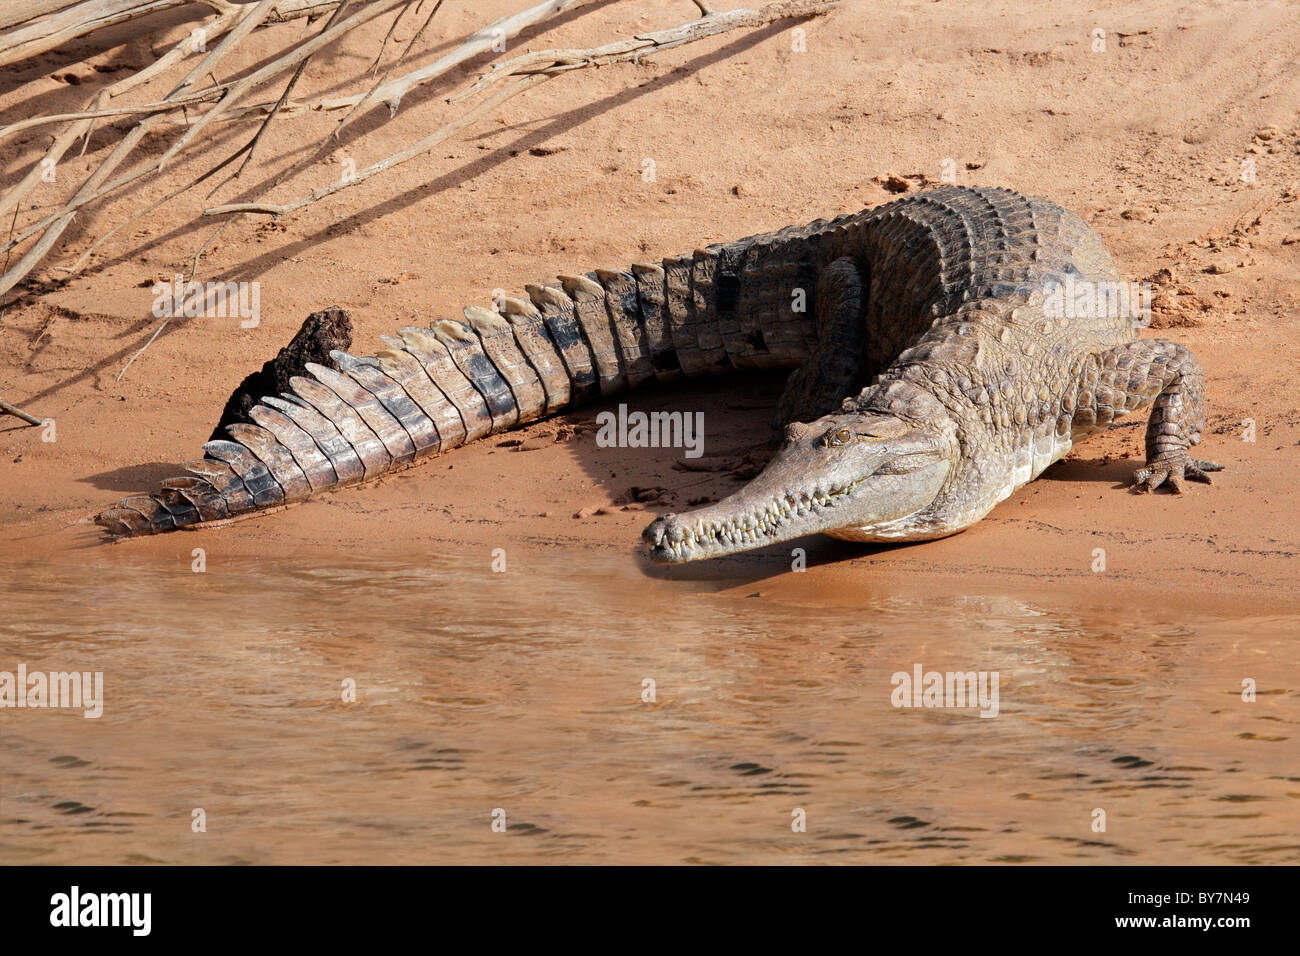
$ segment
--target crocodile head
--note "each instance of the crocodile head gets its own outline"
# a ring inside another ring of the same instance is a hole
[[[682,563],[763,547],[815,533],[856,540],[905,540],[936,536],[912,518],[932,504],[955,467],[958,456],[955,430],[945,414],[939,422],[898,417],[877,411],[848,411],[829,415],[809,424],[797,423],[787,426],[784,444],[760,475],[739,491],[716,504],[687,513],[662,515],[642,532],[652,559],[661,563]]]

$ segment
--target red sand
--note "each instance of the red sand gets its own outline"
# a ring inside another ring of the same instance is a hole
[[[809,558],[829,600],[850,600],[858,586],[924,577],[951,589],[989,581],[1096,586],[1094,548],[1106,549],[1107,586],[1120,590],[1168,589],[1190,600],[1242,592],[1292,604],[1300,546],[1296,475],[1300,460],[1300,403],[1293,388],[1300,298],[1300,92],[1293,46],[1300,10],[1283,2],[1196,8],[1155,2],[1102,4],[1086,14],[1016,3],[896,2],[882,18],[866,3],[849,0],[828,18],[806,22],[807,53],[792,52],[789,26],[707,40],[636,64],[576,72],[504,104],[487,124],[415,161],[276,223],[254,216],[234,222],[205,255],[199,278],[261,281],[262,324],[246,331],[234,318],[175,322],[118,382],[118,372],[154,329],[150,284],[187,269],[212,224],[192,221],[203,200],[187,194],[113,237],[66,287],[23,291],[0,318],[0,395],[58,423],[55,443],[10,417],[0,422],[0,557],[90,561],[186,554],[200,543],[251,556],[362,548],[412,554],[433,547],[479,551],[501,541],[579,549],[599,547],[632,561],[641,528],[660,505],[622,511],[629,487],[665,486],[672,509],[736,486],[726,474],[674,471],[672,450],[598,449],[589,433],[521,452],[490,440],[402,474],[228,528],[106,546],[83,518],[127,493],[148,490],[198,452],[232,387],[288,340],[308,312],[335,303],[353,311],[357,353],[381,348],[377,335],[442,316],[544,276],[623,264],[885,202],[890,174],[916,186],[939,181],[950,158],[959,183],[1004,185],[1073,207],[1103,235],[1128,279],[1157,278],[1155,331],[1190,346],[1206,368],[1211,422],[1200,454],[1227,466],[1211,488],[1193,484],[1188,495],[1137,496],[1122,487],[1140,459],[1141,420],[1084,444],[969,532],[937,543],[877,551],[821,540]],[[79,108],[94,89],[186,33],[193,16],[178,10],[145,42],[129,24],[1,73],[0,124],[39,112]],[[394,120],[375,112],[299,180],[279,186],[268,198],[287,201],[335,177],[344,158],[363,166],[424,133],[449,112],[443,98],[474,74],[469,68],[409,96]],[[709,456],[738,457],[763,441],[766,412],[734,399],[760,390],[741,379],[633,394],[634,405],[704,410]],[[252,126],[220,129],[221,153],[178,163],[136,189],[79,217],[37,275],[51,280],[103,231],[243,143]],[[516,41],[514,49],[588,45],[690,18],[691,3],[618,2],[581,11]],[[314,114],[273,124],[256,165],[217,199],[233,201],[330,129],[337,115]],[[388,27],[386,19],[311,64],[295,95],[344,94]],[[64,200],[121,136],[121,123],[99,127],[84,157],[70,156],[19,217],[19,229]],[[412,65],[429,62],[460,36],[518,4],[493,0],[441,12]],[[16,181],[50,142],[45,128],[3,143],[3,185]],[[258,31],[230,68],[256,64],[300,21]],[[778,549],[742,565],[778,576],[789,554]],[[595,408],[512,437],[555,433],[564,422],[590,419]],[[1092,51],[1093,29],[1106,30],[1106,52]],[[655,160],[657,182],[642,181],[645,158]],[[1255,161],[1256,181],[1240,180],[1245,159]],[[1255,422],[1255,442],[1242,441],[1245,419]]]

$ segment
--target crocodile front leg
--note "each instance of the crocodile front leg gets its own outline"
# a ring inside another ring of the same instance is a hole
[[[1205,425],[1204,374],[1196,358],[1182,345],[1165,340],[1143,339],[1091,356],[1085,363],[1072,424],[1074,435],[1101,430],[1123,415],[1154,402],[1145,437],[1146,465],[1133,474],[1135,489],[1149,492],[1166,483],[1175,494],[1184,492],[1184,478],[1210,483],[1209,472],[1221,470],[1223,466],[1189,457],[1189,447],[1200,443]]]

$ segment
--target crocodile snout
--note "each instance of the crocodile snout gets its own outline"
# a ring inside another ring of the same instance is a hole
[[[650,558],[661,563],[671,563],[682,560],[681,552],[685,537],[683,530],[676,514],[665,514],[656,519],[642,531],[642,539],[647,544]]]

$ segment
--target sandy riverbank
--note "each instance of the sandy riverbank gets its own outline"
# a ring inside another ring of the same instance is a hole
[[[1141,455],[1139,421],[1085,444],[969,532],[938,543],[872,552],[823,540],[809,562],[830,599],[847,599],[862,582],[928,578],[957,588],[976,580],[1094,588],[1094,548],[1107,549],[1108,585],[1124,590],[1168,589],[1206,599],[1238,591],[1290,605],[1300,562],[1300,406],[1293,380],[1300,363],[1300,86],[1293,45],[1300,13],[1290,5],[1104,4],[1085,14],[1028,4],[899,2],[884,17],[851,0],[827,18],[806,23],[808,53],[792,53],[788,28],[708,41],[637,64],[582,72],[507,103],[480,131],[281,223],[251,218],[231,225],[203,260],[208,278],[261,281],[261,324],[245,330],[233,319],[198,319],[171,326],[118,382],[117,373],[153,330],[151,283],[186,269],[210,229],[189,222],[200,200],[178,199],[111,239],[67,286],[24,292],[0,321],[0,395],[57,421],[57,441],[0,418],[0,557],[112,562],[83,518],[125,494],[149,489],[197,453],[231,388],[288,339],[308,312],[335,303],[353,311],[358,353],[380,348],[379,335],[556,273],[612,266],[889,201],[885,178],[935,183],[951,158],[960,182],[1007,186],[1076,208],[1105,238],[1127,277],[1157,281],[1156,331],[1196,351],[1209,376],[1210,430],[1201,450],[1228,470],[1182,497],[1129,495],[1122,486]],[[736,487],[728,472],[676,471],[673,450],[603,449],[571,427],[607,405],[533,427],[518,437],[556,435],[523,451],[489,441],[397,476],[229,528],[117,545],[147,559],[183,559],[195,545],[257,555],[427,549],[481,551],[509,541],[524,547],[601,548],[632,562],[639,532],[652,514]],[[79,105],[96,85],[188,30],[187,12],[174,12],[147,41],[123,27],[0,73],[0,122]],[[709,455],[738,459],[760,442],[776,381],[739,382],[633,394],[637,405],[704,411]],[[362,165],[406,143],[444,114],[443,98],[472,74],[465,70],[407,100],[393,122],[365,121],[319,164],[322,181],[348,156]],[[691,5],[632,2],[590,7],[522,39],[528,47],[580,46],[687,18]],[[199,167],[180,162],[124,200],[80,216],[46,266],[66,264],[141,201],[166,195]],[[334,91],[387,29],[375,24],[305,73],[303,95]],[[103,128],[19,218],[36,217],[69,194],[120,133]],[[510,3],[449,5],[425,42],[424,61]],[[272,126],[261,161],[281,161],[334,120],[311,115]],[[3,183],[23,173],[49,140],[36,129],[4,147]],[[240,69],[258,61],[285,24],[264,30],[238,57]],[[743,559],[758,577],[784,571],[786,551]],[[625,508],[632,488],[664,487],[661,503]],[[283,185],[272,198],[293,198],[315,182]],[[645,157],[656,161],[657,182],[640,177]],[[1093,29],[1106,30],[1106,51],[1093,52]],[[245,133],[229,128],[220,135],[231,150]],[[255,164],[245,176],[250,188],[268,174]],[[1241,181],[1244,160],[1255,163],[1255,182]],[[1256,441],[1242,441],[1244,420],[1254,420]]]

